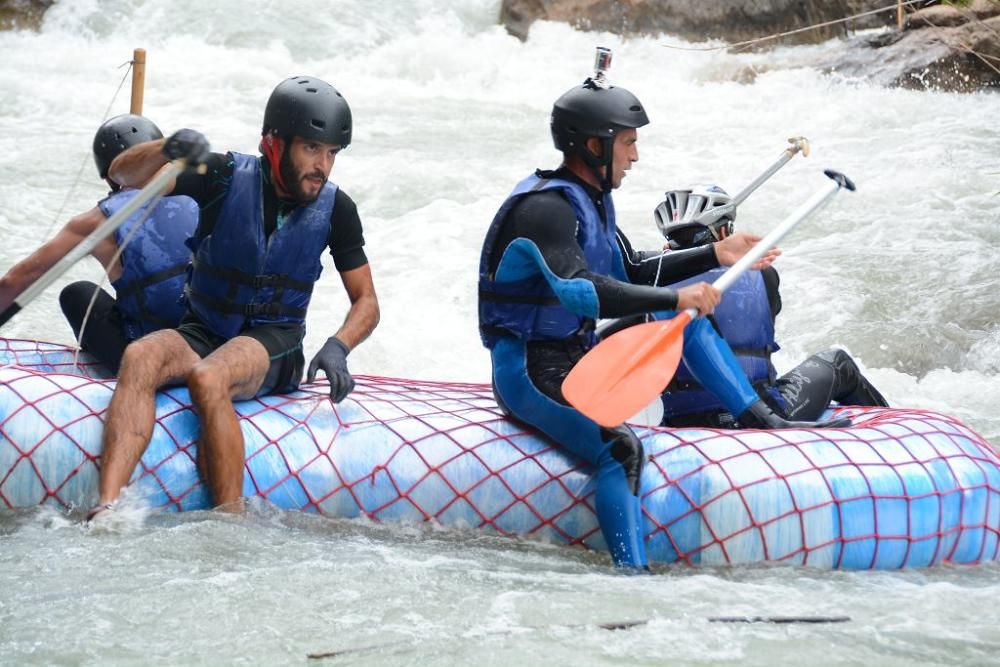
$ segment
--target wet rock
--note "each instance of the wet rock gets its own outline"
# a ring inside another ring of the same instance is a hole
[[[908,16],[905,29],[919,29],[924,28],[951,27],[961,25],[979,20],[1000,16],[1000,0],[974,0],[966,7],[959,7],[951,5],[938,5],[921,9]]]
[[[961,7],[939,5],[935,0],[908,5],[906,31],[890,29],[875,35],[862,35],[843,40],[841,49],[825,49],[818,53],[787,51],[781,62],[768,65],[772,69],[804,66],[869,80],[885,86],[965,92],[986,89],[1000,90],[1000,0],[975,0]],[[624,34],[673,34],[695,41],[720,38],[733,44],[821,22],[835,20],[887,7],[885,0],[503,0],[501,18],[509,31],[525,39],[532,22],[539,19],[567,22],[582,29],[604,30]],[[890,9],[846,22],[852,29],[896,27],[898,21],[894,5]],[[821,41],[846,34],[845,22],[797,35],[795,41]],[[740,82],[751,82],[760,70],[752,68],[735,75]],[[769,40],[765,46],[778,44]]]
[[[862,14],[868,15],[848,21],[847,27],[852,30],[860,30],[878,28],[897,25],[896,13],[894,8],[872,14],[866,14],[875,10],[885,10],[888,3],[884,0],[847,0],[848,16],[854,16]]]
[[[1000,16],[1000,0],[973,0],[968,9],[979,19],[991,18],[996,16]]]
[[[843,17],[848,13],[846,0],[502,0],[501,21],[511,34],[525,40],[531,25],[536,19],[567,22],[581,29],[609,31],[622,34],[671,34],[695,41],[718,39],[734,42],[749,40]],[[811,30],[786,38],[784,43],[817,43],[846,33],[846,28],[842,24]]]
[[[949,5],[938,5],[923,9],[908,15],[904,28],[906,30],[917,29],[927,27],[951,27],[965,24],[970,20],[970,16],[956,7]]]
[[[1000,90],[1000,52],[1000,16],[983,20],[973,18],[962,25],[886,33],[875,38],[856,38],[847,42],[843,51],[830,62],[817,62],[812,65],[848,76],[866,78],[880,84],[915,89],[932,89],[959,92],[969,92],[982,89]]]
[[[0,0],[0,30],[25,29],[37,30],[40,26],[45,11],[53,4],[55,0]]]

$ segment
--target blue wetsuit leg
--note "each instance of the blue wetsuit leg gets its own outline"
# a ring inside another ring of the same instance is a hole
[[[683,360],[697,381],[716,396],[730,413],[737,416],[741,414],[751,405],[760,399],[726,341],[720,336],[707,318],[699,317],[688,324],[684,329]],[[664,320],[669,319],[676,315],[674,311],[656,312],[655,319]]]
[[[638,493],[642,459],[642,447],[636,436],[626,427],[616,430],[604,429],[571,407],[557,402],[537,389],[530,379],[526,363],[525,343],[515,338],[502,338],[492,349],[494,386],[499,398],[516,418],[540,430],[567,451],[591,463],[597,468],[595,499],[597,517],[603,534],[616,565],[641,568],[647,566],[641,505]]]

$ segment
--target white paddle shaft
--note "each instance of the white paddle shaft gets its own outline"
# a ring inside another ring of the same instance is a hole
[[[796,226],[825,204],[841,187],[840,183],[831,177],[831,181],[801,205],[713,283],[714,287],[721,291],[725,291],[729,287],[747,270],[760,259]],[[685,311],[693,318],[699,314],[696,309],[690,308]]]

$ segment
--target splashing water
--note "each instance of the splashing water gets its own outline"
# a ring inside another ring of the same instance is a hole
[[[339,156],[333,177],[358,203],[384,317],[378,331],[350,357],[355,373],[486,382],[489,362],[478,341],[475,310],[477,256],[486,227],[510,187],[533,168],[558,163],[546,127],[551,101],[589,73],[594,45],[615,50],[611,79],[642,98],[653,122],[640,133],[640,160],[615,196],[621,225],[639,248],[660,246],[651,213],[665,190],[713,181],[735,193],[779,156],[788,136],[805,135],[814,147],[810,158],[797,157],[739,208],[738,228],[763,234],[822,184],[821,168],[837,167],[858,182],[858,193],[840,197],[783,243],[779,371],[788,370],[808,354],[838,343],[852,351],[890,402],[955,414],[995,443],[1000,441],[1000,328],[998,176],[1000,98],[883,89],[807,69],[780,69],[790,50],[740,55],[667,51],[656,38],[623,38],[539,22],[523,44],[495,24],[500,3],[490,0],[383,2],[338,0],[303,16],[284,2],[83,0],[52,6],[40,32],[0,32],[0,222],[3,268],[25,256],[70,215],[89,209],[104,193],[89,156],[90,142],[135,46],[148,49],[146,112],[165,132],[188,126],[204,131],[216,149],[255,152],[264,103],[275,82],[294,74],[313,74],[332,81],[351,103],[356,123],[353,145]],[[430,526],[387,526],[284,514],[256,504],[243,519],[200,512],[178,517],[139,509],[120,525],[89,530],[50,507],[0,517],[0,663],[282,663],[301,660],[308,652],[407,640],[396,648],[355,656],[352,664],[804,664],[987,664],[997,660],[997,566],[882,573],[826,572],[771,566],[693,570],[669,567],[654,577],[625,577],[612,572],[601,554]],[[96,261],[83,261],[4,329],[3,335],[71,342],[55,299],[62,284],[101,275]],[[348,303],[331,266],[317,287],[308,323],[307,355],[340,325]],[[705,621],[712,615],[842,615],[855,619],[839,626],[721,626]],[[617,633],[568,625],[651,618],[645,626]],[[128,111],[123,92],[111,113]],[[752,85],[737,83],[750,71],[759,71]]]

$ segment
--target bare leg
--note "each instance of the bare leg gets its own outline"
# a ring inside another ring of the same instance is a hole
[[[223,509],[240,510],[241,504],[245,458],[243,437],[232,401],[253,397],[262,384],[270,365],[268,353],[260,341],[247,337],[236,337],[193,366],[186,380],[201,421],[201,435],[199,445],[199,456],[206,483],[215,504]]]
[[[155,416],[155,392],[161,386],[180,381],[199,360],[198,356],[175,330],[165,330],[153,333],[129,345],[124,352],[118,383],[109,406],[102,441],[102,456],[99,485],[100,505],[105,505],[114,501],[128,481],[147,447],[152,434]]]

